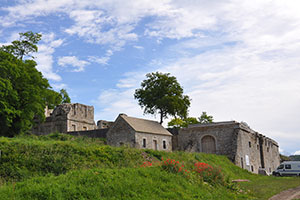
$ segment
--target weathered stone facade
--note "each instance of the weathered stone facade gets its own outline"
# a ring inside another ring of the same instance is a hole
[[[130,117],[124,114],[120,114],[112,126],[107,133],[107,144],[115,146],[128,145],[132,147],[138,148],[143,149],[141,148],[167,151],[172,151],[172,134],[162,127],[158,122],[154,121],[141,119]]]
[[[269,172],[273,171],[280,163],[278,145],[275,141],[260,134],[254,131],[246,124],[233,121],[223,122],[205,124],[199,124],[191,125],[187,128],[180,129],[177,137],[178,146],[173,149],[195,152],[200,152],[213,153],[221,155],[225,155],[233,162],[237,165],[254,173],[258,173],[259,168],[264,168]]]
[[[94,120],[94,110],[93,106],[89,106],[77,103],[71,104],[66,103],[59,105],[50,113],[49,110],[45,110],[46,118],[45,122],[38,124],[32,129],[32,133],[37,134],[47,134],[51,133],[56,132],[66,133],[70,131],[79,131],[94,130],[96,127]]]

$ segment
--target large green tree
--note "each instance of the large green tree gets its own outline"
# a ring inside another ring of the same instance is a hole
[[[5,136],[12,136],[28,130],[32,127],[34,117],[36,116],[43,120],[47,92],[50,87],[49,83],[35,67],[36,63],[32,60],[23,61],[6,52],[0,51],[0,125],[1,123],[0,135]]]
[[[28,131],[32,126],[36,117],[41,121],[44,119],[44,109],[46,105],[54,106],[62,102],[62,95],[52,90],[48,82],[36,68],[37,63],[33,60],[23,60],[23,57],[30,55],[30,53],[37,51],[36,43],[40,40],[41,35],[32,32],[28,32],[19,35],[21,36],[19,41],[13,41],[12,45],[2,46],[0,49],[0,128],[0,135],[10,137]]]
[[[183,94],[183,89],[177,81],[176,77],[172,76],[168,73],[154,72],[156,73],[149,73],[146,75],[146,79],[142,81],[140,89],[136,89],[134,96],[138,101],[139,105],[144,109],[144,114],[153,114],[160,113],[160,123],[163,124],[163,119],[170,115],[174,117],[179,117],[184,118],[187,116],[188,108],[190,105],[190,100],[188,96]]]

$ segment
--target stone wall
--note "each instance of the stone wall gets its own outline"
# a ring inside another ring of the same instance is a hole
[[[69,131],[78,131],[93,130],[97,128],[94,122],[94,110],[93,106],[89,106],[77,103],[73,104],[64,104],[58,105],[50,114],[50,110],[45,111],[46,116],[45,122],[41,123],[36,122],[36,125],[32,128],[32,133],[40,135],[43,134],[49,134],[55,132],[67,133]]]
[[[69,107],[70,105],[70,109],[68,113],[67,112],[68,125],[67,123],[68,130],[66,131],[79,131],[92,130],[96,129],[96,126],[94,120],[94,108],[93,106],[89,106],[77,103],[73,104],[68,104]]]
[[[106,135],[108,131],[108,129],[96,129],[94,130],[80,131],[76,131],[68,132],[66,133],[74,136],[84,136],[92,138],[106,138]]]
[[[228,122],[222,122],[206,124],[199,124],[191,125],[187,128],[180,129],[178,136],[178,148],[181,150],[195,152],[203,152],[203,144],[202,140],[206,135],[215,139],[215,153],[221,155],[225,155],[238,166],[254,173],[258,173],[258,168],[265,168],[268,172],[272,172],[279,164],[280,161],[278,148],[278,144],[274,141],[254,131],[245,123],[240,123],[233,121]]]
[[[263,142],[262,146],[264,158],[264,168],[265,168],[267,172],[271,173],[273,171],[279,166],[280,162],[279,148],[277,143],[273,140],[269,138],[265,137],[263,137]]]
[[[135,147],[141,149],[151,149],[165,151],[172,151],[172,136],[163,135],[151,134],[147,133],[143,133],[137,132],[135,135],[135,139],[136,143]],[[143,140],[145,140],[147,146],[143,147]],[[165,149],[163,144],[165,141]],[[155,143],[156,140],[156,145]]]
[[[261,162],[260,148],[259,139],[259,135],[248,127],[244,126],[243,124],[239,124],[238,130],[237,145],[235,159],[234,163],[242,168],[246,169],[254,173],[258,173],[258,169],[262,167]]]
[[[216,144],[216,154],[221,155],[227,155],[232,161],[234,157],[233,153],[235,152],[236,144],[235,140],[236,136],[234,131],[235,123],[229,122],[222,122],[224,123],[219,123],[216,127],[216,123],[203,125],[204,124],[199,124],[191,125],[187,128],[183,128],[179,130],[178,139],[178,147],[180,150],[194,152],[202,152],[201,140],[203,137],[208,135],[214,137]]]
[[[107,133],[107,143],[108,145],[117,146],[128,145],[131,147],[135,147],[135,132],[126,122],[126,121],[119,117],[118,117],[114,124],[113,125],[109,130]]]

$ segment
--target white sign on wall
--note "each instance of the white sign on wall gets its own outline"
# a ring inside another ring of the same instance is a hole
[[[249,157],[250,156],[246,155],[245,156],[246,165],[249,166],[250,164]]]

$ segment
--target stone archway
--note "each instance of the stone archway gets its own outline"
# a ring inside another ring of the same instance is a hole
[[[209,135],[207,135],[201,138],[201,148],[202,152],[206,153],[210,153],[215,154],[216,152],[216,143],[215,138]]]

